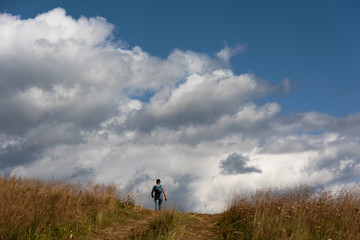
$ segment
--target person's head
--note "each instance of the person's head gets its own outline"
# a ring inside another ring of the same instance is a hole
[[[156,184],[160,184],[161,183],[160,179],[157,179],[156,182]]]

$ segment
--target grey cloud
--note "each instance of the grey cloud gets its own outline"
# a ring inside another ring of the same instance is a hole
[[[60,179],[58,180],[73,182],[80,182],[84,183],[87,182],[94,177],[94,170],[90,168],[83,168],[77,167],[73,169],[73,172],[69,177],[67,176],[62,179]]]
[[[26,141],[34,144],[40,144],[49,147],[49,146],[60,145],[60,144],[65,145],[75,145],[85,143],[84,139],[81,135],[81,131],[75,124],[71,123],[48,122],[44,122],[36,128],[32,128],[24,137]]]
[[[138,187],[144,182],[148,182],[150,179],[150,175],[145,172],[144,169],[138,169],[134,175],[129,179],[127,184],[125,185],[124,190],[125,193],[134,192],[139,192],[139,191]],[[150,188],[149,192],[149,194],[151,190]]]
[[[20,165],[25,165],[31,163],[35,161],[40,157],[44,150],[44,147],[40,145],[28,143],[12,146],[7,146],[7,147],[0,150],[0,170],[5,169],[9,169],[9,167],[14,167]]]
[[[4,144],[4,147],[0,148],[0,169],[30,164],[41,158],[45,150],[57,145],[76,145],[84,142],[79,129],[72,124],[50,123],[45,122],[37,127],[30,130],[19,139],[19,140],[12,144]],[[5,136],[3,140],[10,139],[12,138],[8,136]]]
[[[360,135],[360,113],[355,113],[357,114],[353,114],[346,116],[348,117],[338,119],[336,128],[333,130],[343,132],[344,134],[349,135],[355,136],[355,137]]]
[[[249,159],[246,157],[240,154],[235,153],[231,153],[226,159],[220,161],[220,165],[219,166],[221,170],[222,174],[228,175],[235,174],[242,174],[255,172],[256,173],[261,173],[262,171],[261,170],[254,167],[248,167],[246,166]]]
[[[270,138],[265,141],[263,141],[263,145],[261,147],[260,152],[263,153],[280,154],[293,153],[297,153],[316,149],[317,148],[307,141],[307,139],[285,139],[277,137],[275,138]]]
[[[336,132],[344,134],[344,135],[357,136],[360,134],[360,113],[352,114],[345,117],[341,118],[334,117],[327,114],[316,112],[304,112],[306,113],[293,114],[295,115],[280,116],[279,121],[282,125],[290,128],[294,131],[309,132],[319,132],[317,133],[326,132]]]
[[[178,185],[179,186],[175,189],[168,189],[169,195],[173,197],[175,201],[174,200],[174,204],[177,204],[181,211],[186,211],[186,209],[194,209],[199,206],[200,203],[201,205],[201,201],[195,197],[194,196],[194,190],[191,186],[191,182],[192,184],[195,180],[196,182],[197,177],[192,175],[183,175],[181,176],[174,176],[174,183]]]
[[[248,103],[241,107],[235,115],[224,115],[216,122],[210,125],[206,125],[198,126],[194,132],[194,126],[185,127],[182,132],[181,136],[179,140],[184,143],[195,144],[195,145],[205,141],[215,141],[227,136],[241,136],[248,139],[257,139],[260,135],[262,138],[269,137],[274,134],[274,123],[280,118],[279,113],[281,109],[279,105],[275,103],[270,103],[259,107],[252,103]]]
[[[359,178],[358,171],[360,167],[360,150],[358,146],[360,142],[357,138],[343,136],[338,139],[329,142],[321,149],[316,157],[312,159],[306,167],[305,171],[309,173],[314,172],[320,172],[325,171],[331,173],[333,176],[331,183],[352,181]]]

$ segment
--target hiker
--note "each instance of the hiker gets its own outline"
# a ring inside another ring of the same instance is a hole
[[[161,206],[163,198],[163,194],[165,197],[165,201],[167,201],[167,197],[165,192],[161,184],[159,183],[161,183],[160,179],[157,179],[156,181],[156,185],[152,188],[151,195],[153,199],[154,197],[155,203],[155,210],[161,210]],[[154,194],[155,192],[155,196]]]

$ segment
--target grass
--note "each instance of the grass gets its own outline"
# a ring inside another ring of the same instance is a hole
[[[177,234],[179,233],[178,229],[180,225],[181,219],[181,213],[174,209],[162,211],[156,213],[156,217],[151,220],[146,227],[146,228],[138,232],[135,232],[131,238],[131,239],[136,240],[163,240],[174,239]]]
[[[336,193],[323,189],[319,190],[309,186],[301,186],[285,189],[278,189],[258,190],[255,194],[244,193],[235,195],[233,200],[228,209],[223,213],[218,225],[224,239],[291,239],[295,240],[300,239],[326,240],[333,239],[359,239],[360,233],[360,215],[359,211],[360,197],[360,186],[356,185],[351,188],[344,188]]]
[[[195,239],[200,240],[219,239],[219,231],[216,230],[216,220],[218,219],[218,215],[208,214],[201,214],[184,212],[180,212],[174,207],[167,210],[158,212],[154,212],[153,218],[142,228],[140,228],[132,235],[130,239],[135,240],[162,240]]]
[[[79,184],[67,184],[59,182],[52,182],[33,179],[24,179],[17,177],[5,178],[7,177],[0,177],[0,239],[78,239],[85,235],[93,229],[101,227],[109,222],[119,218],[128,211],[134,210],[134,205],[131,201],[119,199],[115,185],[89,184],[86,186]]]
[[[314,240],[359,239],[360,233],[360,185],[344,188],[336,192],[307,186],[299,186],[285,189],[281,188],[260,189],[254,193],[243,192],[234,196],[232,202],[223,213],[214,215],[208,214],[185,213],[179,212],[175,208],[158,212],[141,208],[128,199],[121,199],[118,195],[116,185],[89,184],[85,186],[80,184],[68,184],[59,182],[30,179],[0,177],[0,239],[119,239],[123,238],[136,240],[147,239],[159,240],[176,239],[232,239],[257,240],[286,239],[295,240],[310,239]]]

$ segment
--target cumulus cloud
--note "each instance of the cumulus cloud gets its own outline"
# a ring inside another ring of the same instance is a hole
[[[270,185],[307,183],[312,184],[331,184],[358,181],[360,138],[360,113],[340,118],[317,112],[283,114],[280,103],[263,101],[266,97],[281,89],[290,95],[294,87],[288,78],[278,86],[273,86],[253,73],[235,74],[226,62],[235,54],[244,50],[244,46],[231,48],[226,45],[216,56],[176,49],[166,58],[154,57],[137,46],[124,49],[113,36],[114,26],[103,17],[75,19],[67,15],[64,9],[58,8],[26,20],[10,14],[0,14],[0,138],[0,173],[8,175],[15,174],[26,177],[37,177],[67,181],[81,181],[116,182],[120,184],[122,193],[136,194],[136,201],[152,208],[151,189],[157,178],[161,179],[171,203],[177,203],[182,210],[215,212],[223,209],[226,196],[238,188],[246,188],[250,190]]]
[[[169,90],[159,91],[143,109],[144,110],[133,113],[126,123],[128,127],[135,127],[141,129],[149,129],[149,125],[163,125],[169,127],[176,127],[189,124],[208,124],[213,123],[223,116],[236,114],[243,105],[251,100],[266,96],[271,91],[271,87],[265,82],[258,79],[252,74],[244,74],[240,76],[234,76],[232,72],[228,70],[216,70],[207,74],[192,74],[187,77],[186,81],[170,91]]]

